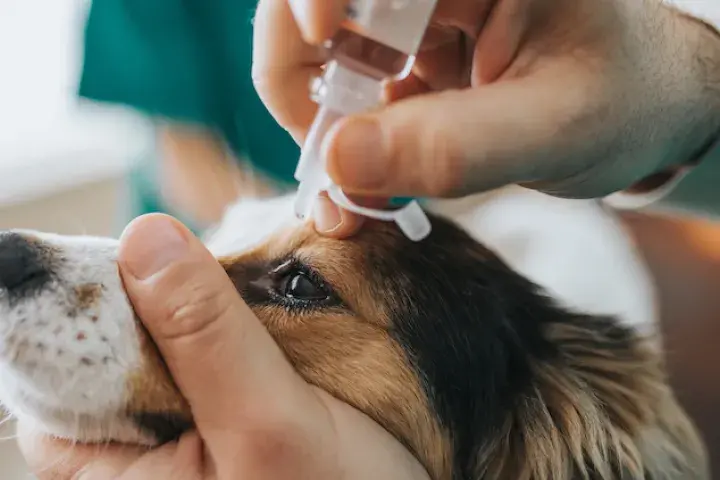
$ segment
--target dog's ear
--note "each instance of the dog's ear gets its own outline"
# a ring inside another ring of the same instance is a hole
[[[367,261],[374,267],[379,294],[384,294],[392,317],[394,338],[403,348],[426,383],[427,395],[452,439],[456,470],[461,478],[504,478],[540,480],[555,478],[646,479],[646,473],[681,472],[667,477],[662,475],[649,478],[702,478],[703,454],[700,439],[668,388],[660,353],[653,339],[641,336],[638,331],[613,318],[580,315],[555,305],[537,286],[509,268],[503,261],[450,222],[433,217],[433,234],[420,244],[402,244],[389,254],[384,248],[376,256],[370,248]]]
[[[667,383],[659,351],[653,338],[644,337],[612,318],[575,315],[556,307],[556,318],[544,326],[544,335],[557,349],[557,355],[531,359],[532,387],[516,399],[495,440],[478,451],[477,478],[524,478],[538,480],[556,478],[557,472],[564,472],[562,478],[619,479],[670,479],[705,478],[707,465],[703,445],[694,427],[677,402]]]

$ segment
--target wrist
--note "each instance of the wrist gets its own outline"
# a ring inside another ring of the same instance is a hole
[[[695,86],[692,94],[687,97],[687,101],[694,106],[694,119],[688,119],[692,127],[686,130],[686,147],[682,147],[673,161],[664,164],[625,190],[612,194],[604,199],[611,206],[621,209],[633,209],[647,206],[667,196],[692,172],[700,166],[709,163],[720,164],[720,32],[703,18],[693,16],[679,10],[675,6],[666,4],[664,7],[671,18],[673,28],[666,30],[675,37],[673,50],[677,49],[675,58],[688,58],[689,62],[685,67],[688,71],[683,83]],[[671,67],[675,60],[670,55],[667,60]],[[676,0],[668,3],[681,3]],[[677,81],[684,80],[682,75]]]
[[[683,168],[692,168],[704,163],[706,158],[714,149],[720,134],[720,31],[705,18],[686,12],[690,4],[684,0],[671,0],[672,5],[664,5],[666,9],[674,19],[673,28],[667,34],[676,37],[674,52],[678,57],[686,58],[685,67],[688,71],[687,81],[693,88],[690,95],[685,99],[693,108],[693,112],[686,122],[692,127],[687,132],[688,147],[683,150],[683,155],[677,159],[677,166]],[[666,60],[671,64],[675,61],[670,57]],[[676,5],[683,5],[683,10],[678,9]],[[682,84],[675,87],[682,90]]]

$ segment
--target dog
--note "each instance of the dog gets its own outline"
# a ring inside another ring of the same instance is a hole
[[[678,480],[710,478],[704,446],[695,428],[668,386],[660,344],[654,333],[612,316],[579,312],[557,302],[447,216],[431,214],[432,234],[418,244],[408,240],[391,224],[370,220],[358,236],[342,241],[319,237],[310,226],[278,213],[291,211],[288,197],[256,203],[262,223],[234,223],[232,214],[207,242],[238,291],[304,379],[362,411],[396,437],[421,462],[434,480],[572,480],[587,479]],[[154,344],[135,315],[124,292],[116,266],[117,240],[91,237],[66,237],[31,231],[11,231],[0,234],[0,401],[12,414],[53,435],[82,442],[118,442],[154,446],[171,441],[193,426],[189,408],[174,384]]]

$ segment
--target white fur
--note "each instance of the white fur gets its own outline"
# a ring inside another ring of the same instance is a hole
[[[647,269],[628,233],[615,215],[595,201],[560,199],[519,187],[510,187],[489,194],[457,200],[435,201],[430,206],[431,210],[454,218],[476,238],[497,253],[514,269],[540,285],[560,303],[567,307],[587,313],[618,316],[624,323],[645,332],[653,330],[657,322],[655,290]]]
[[[214,255],[219,256],[231,255],[238,252],[246,250],[260,243],[271,234],[282,227],[289,227],[293,225],[300,225],[301,221],[296,218],[292,206],[294,199],[294,193],[268,199],[240,199],[227,209],[223,218],[216,229],[208,233],[204,240],[205,244]]]

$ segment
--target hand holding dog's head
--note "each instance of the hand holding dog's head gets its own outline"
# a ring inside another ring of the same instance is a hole
[[[357,478],[368,478],[370,472],[352,466],[364,466],[388,478],[422,479],[425,474],[419,463],[389,434],[364,415],[310,385],[295,372],[274,341],[242,299],[218,262],[194,236],[176,221],[164,216],[149,216],[134,222],[126,231],[119,249],[119,267],[127,293],[166,361],[164,365],[154,354],[143,353],[140,370],[129,377],[126,410],[141,427],[151,429],[139,435],[165,435],[174,425],[180,430],[187,428],[191,417],[203,442],[194,432],[149,454],[134,446],[80,446],[46,438],[26,423],[21,423],[21,443],[25,454],[39,478],[74,478],[82,470],[82,479],[126,478],[130,479],[171,478],[172,471],[203,478],[209,471],[228,472],[238,469],[253,478],[340,478],[339,468],[352,467]],[[357,450],[348,445],[346,435],[338,435],[337,428],[352,429],[352,442],[364,445]],[[179,388],[178,392],[162,370],[166,364]],[[96,380],[107,389],[102,374]],[[114,422],[125,420],[118,411]],[[204,458],[203,448],[212,453]],[[78,431],[76,436],[91,433]]]

